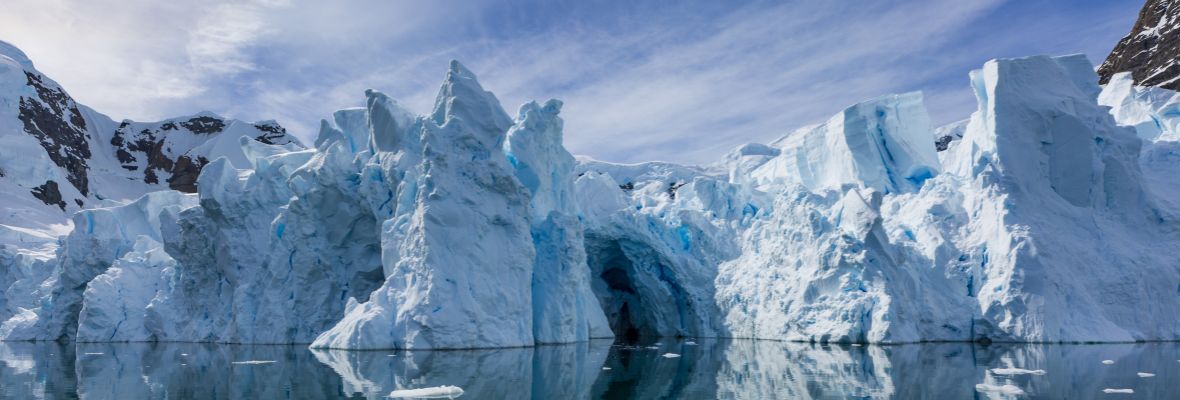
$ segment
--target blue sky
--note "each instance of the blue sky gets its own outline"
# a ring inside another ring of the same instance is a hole
[[[78,100],[117,119],[155,120],[207,110],[246,120],[275,119],[310,144],[320,120],[336,109],[363,105],[365,88],[382,90],[417,112],[428,112],[449,60],[458,59],[474,71],[513,116],[519,104],[532,99],[562,98],[566,146],[574,153],[617,162],[660,160],[693,163],[712,163],[733,147],[748,142],[768,142],[800,126],[823,121],[850,104],[884,94],[922,90],[935,124],[966,118],[976,105],[967,85],[967,73],[991,58],[1046,54],[1085,53],[1097,65],[1133,24],[1142,0],[1030,0],[703,2],[681,1],[358,1],[308,2],[277,0],[231,1],[6,0],[0,16],[0,38],[23,48],[38,68],[61,83]]]

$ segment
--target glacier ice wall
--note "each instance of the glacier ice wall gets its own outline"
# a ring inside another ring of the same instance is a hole
[[[602,312],[589,289],[580,226],[574,216],[570,182],[574,159],[561,147],[560,102],[527,103],[514,123],[500,107],[498,101],[480,86],[472,73],[456,62],[451,65],[431,116],[414,119],[386,96],[371,91],[367,114],[374,152],[363,175],[386,183],[384,207],[391,207],[379,231],[385,283],[368,298],[350,299],[341,321],[315,339],[313,347],[340,348],[456,348],[502,346],[525,346],[537,343],[584,341],[592,337],[610,337]]]
[[[968,270],[986,329],[977,329],[978,334],[1006,340],[1037,341],[1143,340],[1176,339],[1180,267],[1170,256],[1155,250],[1160,243],[1176,243],[1175,215],[1146,190],[1139,159],[1142,145],[1132,128],[1118,126],[1106,108],[1098,107],[1092,79],[1079,78],[1083,56],[1043,57],[991,61],[971,76],[980,105],[947,167],[963,180],[963,207],[974,220],[967,220],[968,231],[959,241],[967,262],[979,262]]]
[[[1012,341],[1115,341],[1180,339],[1180,266],[1167,250],[1179,242],[1176,174],[1180,169],[1180,146],[1172,138],[1171,97],[1119,81],[1100,88],[1089,62],[1082,56],[994,59],[969,76],[980,107],[968,120],[933,129],[918,93],[883,96],[852,105],[821,124],[800,129],[772,143],[743,145],[712,165],[688,166],[659,162],[623,165],[572,157],[562,146],[561,101],[528,102],[511,118],[463,65],[451,63],[431,114],[418,116],[377,90],[366,91],[366,107],[340,110],[324,121],[313,149],[266,145],[245,136],[200,171],[194,195],[157,191],[136,202],[76,213],[73,230],[54,245],[53,235],[29,229],[0,230],[10,241],[30,243],[17,252],[2,252],[4,293],[0,337],[7,339],[72,339],[80,341],[207,341],[249,343],[309,343],[320,349],[513,347],[615,336],[741,337],[819,342]]]
[[[775,145],[783,152],[750,173],[759,184],[800,185],[812,190],[832,189],[846,183],[857,182],[867,187],[886,192],[912,191],[920,187],[924,180],[938,173],[939,165],[931,139],[929,118],[923,105],[920,91],[898,95],[890,95],[860,103],[846,109],[823,124],[798,131],[779,140]]]

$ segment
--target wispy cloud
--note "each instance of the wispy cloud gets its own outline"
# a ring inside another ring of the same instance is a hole
[[[208,73],[230,75],[254,69],[254,65],[246,49],[268,31],[264,14],[268,8],[284,6],[285,2],[273,2],[257,1],[255,2],[237,2],[213,5],[200,15],[196,20],[186,46],[190,64],[195,71]]]
[[[249,48],[273,30],[267,28],[268,13],[285,4],[272,0],[209,2],[160,2],[141,0],[116,1],[12,0],[5,2],[5,12],[0,14],[0,37],[19,46],[29,54],[37,67],[62,83],[76,98],[118,118],[159,119],[178,109],[192,106],[195,99],[255,68]],[[190,108],[185,113],[200,111]]]
[[[24,48],[41,69],[58,79],[78,98],[115,117],[154,119],[206,109],[245,119],[277,119],[298,135],[311,140],[320,119],[338,108],[361,105],[365,88],[378,88],[421,112],[429,109],[448,59],[460,59],[478,74],[486,88],[496,92],[510,113],[527,99],[563,98],[567,145],[573,152],[607,160],[628,162],[657,159],[685,162],[711,162],[733,146],[750,141],[769,141],[799,126],[821,121],[851,103],[888,93],[923,89],[935,121],[947,122],[966,116],[975,106],[966,84],[966,73],[990,57],[1079,52],[1100,56],[1129,28],[1140,3],[1131,0],[1093,1],[916,0],[897,2],[849,2],[815,1],[728,3],[713,2],[527,1],[499,4],[491,2],[296,1],[123,3],[11,0],[14,12],[0,14],[0,37]]]

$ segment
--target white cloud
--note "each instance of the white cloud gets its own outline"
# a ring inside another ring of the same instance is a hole
[[[197,18],[186,47],[190,63],[195,70],[218,74],[230,75],[253,69],[254,65],[245,49],[267,31],[263,14],[271,3],[260,2],[256,3],[249,2],[218,4],[212,6]]]
[[[278,5],[272,1],[213,3],[209,2],[103,1],[74,1],[8,0],[0,17],[0,38],[12,42],[30,55],[37,67],[67,88],[75,98],[117,118],[161,119],[190,104],[193,99],[204,94],[221,79],[233,79],[236,74],[253,69],[248,48],[267,32],[265,22],[266,12]]]

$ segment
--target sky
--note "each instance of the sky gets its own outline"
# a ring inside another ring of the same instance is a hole
[[[332,1],[262,0],[225,1],[85,0],[5,0],[0,10],[0,39],[20,47],[41,71],[58,82],[78,101],[119,120],[155,121],[205,110],[248,121],[275,119],[306,143],[314,141],[320,120],[340,108],[364,106],[364,89],[379,89],[417,113],[429,113],[450,59],[457,59],[478,75],[484,88],[495,93],[510,116],[527,100],[563,99],[564,141],[572,153],[615,162],[665,161],[709,164],[743,143],[772,141],[802,126],[822,122],[851,104],[885,94],[922,90],[934,125],[965,119],[976,108],[966,74],[992,58],[1085,53],[1096,65],[1131,28],[1143,0],[734,1],[604,1],[596,0],[450,1]]]

